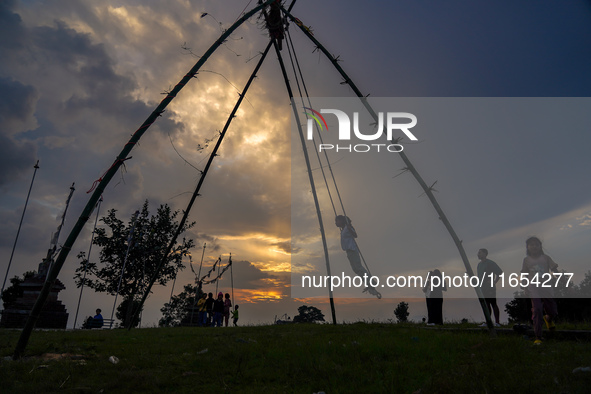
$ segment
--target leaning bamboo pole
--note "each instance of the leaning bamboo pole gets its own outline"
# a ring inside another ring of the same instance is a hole
[[[147,130],[162,114],[168,105],[191,79],[195,77],[199,69],[236,29],[256,13],[275,0],[268,0],[258,5],[241,17],[216,40],[185,76],[181,80],[166,96],[144,122],[135,132],[129,141],[124,147],[111,166],[99,180],[94,191],[65,242],[52,268],[48,274],[48,279],[43,287],[27,321],[23,329],[13,355],[15,360],[20,358],[23,354],[33,329],[39,317],[41,310],[58,275],[74,243],[90,216],[98,200],[111,180],[136,144]]]
[[[399,152],[399,154],[408,169],[415,178],[427,196],[450,235],[461,257],[468,275],[475,276],[471,267],[461,241],[437,201],[430,187],[426,183],[403,151]],[[377,123],[378,116],[368,102],[366,98],[357,87],[351,79],[340,66],[336,58],[331,54],[327,50],[308,30],[302,23],[282,7],[283,12],[287,15],[292,22],[297,25],[300,29],[325,55],[360,99],[368,111]],[[485,317],[487,325],[492,336],[496,335],[490,314],[480,288],[474,287]]]

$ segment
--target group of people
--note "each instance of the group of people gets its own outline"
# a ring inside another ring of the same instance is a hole
[[[487,258],[488,254],[488,250],[484,248],[480,248],[477,253],[479,261],[477,268],[477,276],[482,279],[480,289],[486,305],[489,311],[494,314],[495,326],[500,327],[500,313],[496,299],[496,285],[503,271],[495,262]],[[442,308],[443,302],[443,291],[447,291],[447,287],[442,280],[442,274],[438,268],[428,273],[429,279],[423,288],[426,298],[428,316],[427,325],[443,325],[443,320]],[[438,277],[438,286],[432,285],[432,277]],[[482,326],[486,326],[485,322]]]
[[[235,305],[233,310],[229,292],[224,295],[224,292],[219,292],[216,299],[213,298],[213,292],[208,294],[203,293],[197,303],[198,315],[198,326],[203,327],[209,326],[222,327],[223,322],[227,328],[228,327],[230,316],[232,317],[233,325],[236,326],[239,319],[239,306]]]
[[[550,331],[556,328],[554,321],[558,314],[556,301],[554,300],[552,288],[540,286],[533,281],[529,281],[528,286],[523,287],[532,304],[532,320],[535,337],[534,344],[538,345],[542,343],[542,334],[544,322]],[[496,285],[503,271],[495,262],[487,258],[488,250],[483,248],[478,250],[477,256],[479,260],[477,268],[477,274],[479,278],[487,278],[482,280],[480,288],[489,312],[494,315],[495,326],[500,326],[499,319],[500,313],[496,298]],[[531,237],[526,240],[526,256],[523,261],[520,273],[525,274],[527,278],[540,277],[545,274],[558,273],[558,266],[549,256],[544,253],[541,240],[536,237]],[[447,289],[440,279],[441,286],[432,287],[429,280],[423,290],[427,296],[428,325],[443,324],[442,310],[443,292]],[[429,273],[430,277],[437,276],[441,279],[441,272],[436,269]]]
[[[529,282],[528,286],[524,288],[526,295],[530,297],[532,305],[532,318],[536,344],[542,344],[542,330],[544,322],[549,330],[555,330],[555,319],[558,314],[556,305],[551,288],[543,288],[534,283]],[[500,326],[499,317],[500,312],[496,299],[496,285],[503,271],[496,263],[488,258],[488,250],[483,248],[478,250],[477,256],[479,260],[477,268],[477,274],[479,278],[487,278],[487,280],[482,280],[480,288],[485,302],[490,313],[494,314],[495,326]],[[549,256],[544,253],[540,239],[536,237],[531,237],[526,240],[526,256],[523,261],[521,272],[531,278],[558,271],[558,266]],[[443,325],[443,293],[447,288],[442,280],[442,274],[438,268],[429,272],[427,280],[423,290],[426,296],[428,315],[427,325]],[[361,263],[360,253],[356,241],[357,233],[352,225],[349,217],[339,214],[335,219],[335,224],[340,230],[341,247],[346,253],[351,267],[355,274],[362,277],[366,275],[370,276],[368,271]],[[381,299],[381,294],[371,286],[363,290]],[[438,286],[431,286],[432,277],[439,277]]]

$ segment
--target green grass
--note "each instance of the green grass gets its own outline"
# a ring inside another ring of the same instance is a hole
[[[357,323],[345,325],[295,325],[224,328],[158,328],[127,330],[42,331],[33,333],[24,359],[19,361],[2,360],[0,367],[0,392],[16,393],[67,392],[180,392],[202,393],[217,392],[317,393],[377,393],[386,392],[415,393],[501,393],[508,392],[531,393],[587,393],[591,384],[591,372],[572,373],[574,368],[591,365],[591,342],[547,340],[542,346],[534,346],[531,341],[516,335],[501,336],[492,340],[485,331],[469,332],[428,330],[414,324],[402,325]],[[20,331],[0,330],[0,357],[12,355]],[[50,362],[40,357],[45,353],[81,355],[83,360],[67,358]],[[119,358],[119,364],[108,362],[111,355]]]

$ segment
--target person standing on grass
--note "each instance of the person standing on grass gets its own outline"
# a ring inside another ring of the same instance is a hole
[[[443,325],[443,316],[442,312],[443,298],[443,291],[447,291],[447,288],[443,282],[441,273],[439,269],[436,269],[428,273],[428,279],[423,289],[426,296],[426,300],[428,315],[427,325]],[[440,279],[433,282],[433,277],[437,277]]]
[[[532,304],[532,318],[534,329],[535,339],[534,344],[539,345],[542,343],[542,322],[545,321],[546,325],[549,330],[555,330],[555,325],[554,320],[558,314],[556,302],[553,297],[553,292],[551,288],[541,286],[551,272],[558,272],[557,268],[558,266],[550,257],[543,252],[542,243],[538,237],[531,237],[526,240],[526,256],[523,261],[521,272],[527,274],[529,285],[525,288],[526,294],[530,297]]]
[[[208,298],[206,299],[206,303],[207,319],[206,326],[213,326],[213,308],[214,302],[213,293],[209,292],[211,293],[208,293]]]
[[[207,325],[207,310],[206,306],[207,294],[203,293],[197,304],[198,312],[198,326],[203,327]]]
[[[496,298],[496,283],[498,282],[503,271],[494,261],[488,259],[488,249],[482,248],[477,251],[477,256],[480,261],[477,267],[477,274],[480,279],[481,283],[480,287],[487,306],[490,312],[494,313],[495,322],[495,326],[499,327],[500,325],[499,316],[500,314]],[[486,327],[486,322],[481,325]]]
[[[232,303],[230,299],[230,294],[226,292],[225,296],[224,305],[223,318],[224,316],[225,327],[228,327],[228,325]]]
[[[222,325],[222,321],[224,310],[224,304],[223,293],[219,292],[216,300],[214,300],[213,309],[213,315],[214,313],[213,322],[213,326],[217,327],[221,327]]]
[[[238,312],[239,306],[237,305],[236,304],[232,313],[233,324],[235,327],[239,325],[237,325],[237,321],[239,320],[239,310]]]

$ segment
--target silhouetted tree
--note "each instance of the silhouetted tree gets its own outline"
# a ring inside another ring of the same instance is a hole
[[[159,321],[159,327],[176,327],[181,325],[181,323],[185,324],[185,322],[196,323],[198,318],[197,312],[195,310],[192,322],[191,321],[191,307],[195,305],[195,295],[198,290],[197,286],[189,284],[184,286],[184,290],[171,298],[170,302],[164,304],[160,311],[163,313],[163,317]]]
[[[325,321],[324,316],[320,310],[316,307],[303,305],[303,306],[299,307],[298,310],[299,315],[296,315],[293,320],[294,323],[312,323],[318,321]]]
[[[505,311],[509,317],[509,323],[526,323],[531,321],[531,302],[529,298],[525,296],[525,292],[521,290],[521,291],[514,292],[514,299],[505,304]]]
[[[408,321],[409,311],[408,313],[409,305],[409,304],[405,302],[400,302],[394,311],[394,313],[399,323],[403,323]]]
[[[131,319],[133,315],[129,315],[128,312],[132,307],[134,310],[139,307],[140,302],[137,300],[133,300],[133,304],[131,306],[129,305],[130,299],[124,299],[119,305],[116,310],[115,317],[122,322],[122,327],[132,327],[134,328],[138,326],[140,321],[140,315],[138,314],[136,318],[129,324],[129,319]]]
[[[77,255],[81,260],[75,276],[76,284],[79,288],[83,284],[99,292],[105,292],[114,296],[118,293],[121,298],[128,301],[124,321],[130,320],[136,300],[142,296],[161,259],[179,224],[175,219],[180,211],[172,211],[168,205],[161,205],[152,217],[148,210],[148,201],[146,200],[140,212],[132,217],[126,225],[116,217],[117,210],[112,209],[101,220],[108,228],[97,228],[93,243],[101,248],[99,263],[87,260],[84,251]],[[184,268],[182,260],[194,245],[192,240],[183,239],[176,243],[166,258],[166,263],[157,274],[156,284],[164,286],[169,280],[173,280],[179,270]],[[184,225],[183,231],[189,230],[194,223]],[[85,279],[83,273],[87,271]]]

